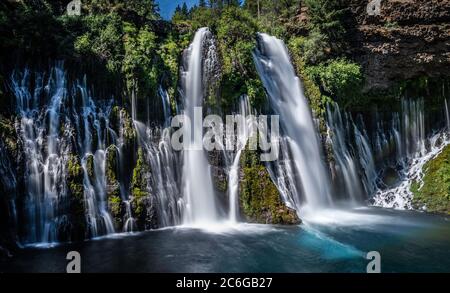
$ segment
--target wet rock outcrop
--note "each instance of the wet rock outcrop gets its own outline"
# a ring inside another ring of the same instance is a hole
[[[258,152],[245,150],[242,155],[240,162],[239,202],[241,215],[246,221],[255,223],[270,224],[278,224],[295,225],[301,222],[296,213],[296,211],[289,208],[282,202],[281,196],[276,186],[272,181],[266,167],[260,162]]]

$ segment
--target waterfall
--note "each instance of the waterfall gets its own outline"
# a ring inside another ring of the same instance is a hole
[[[447,129],[450,133],[450,109],[448,105],[447,99],[444,100],[445,105],[445,109],[446,125]]]
[[[125,200],[124,202],[125,206],[125,216],[126,220],[123,228],[124,232],[134,232],[136,229],[136,222],[132,214],[130,201],[129,200]]]
[[[203,129],[201,113],[198,107],[202,107],[203,103],[203,89],[202,85],[203,67],[205,52],[205,46],[207,39],[212,37],[208,28],[201,28],[197,32],[192,43],[186,51],[184,58],[184,63],[187,67],[183,73],[183,88],[185,92],[185,104],[184,113],[187,118],[189,118],[192,124],[193,135],[185,132],[183,137],[186,141],[183,156],[183,193],[186,206],[183,223],[188,224],[201,225],[216,222],[218,218],[212,181],[210,167],[202,146],[202,139]]]
[[[373,194],[377,187],[376,181],[378,177],[373,156],[373,152],[366,131],[364,123],[361,116],[357,117],[357,124],[355,124],[350,113],[342,112],[337,104],[328,104],[327,111],[328,141],[332,147],[337,170],[337,179],[342,179],[344,182],[344,193],[349,196],[354,203],[360,202]]]
[[[336,161],[336,165],[341,178],[343,179],[345,187],[344,192],[348,195],[350,200],[356,203],[361,201],[363,193],[360,178],[359,176],[354,152],[348,144],[351,141],[350,136],[350,128],[354,127],[351,118],[347,117],[347,113],[344,113],[344,118],[343,120],[338,104],[328,105],[327,110],[327,121],[329,132],[328,130],[334,153],[334,158]]]
[[[169,121],[171,114],[170,98],[168,92],[161,86],[159,86],[158,91],[159,95],[160,95],[163,108],[164,120],[164,125],[165,127],[168,126]]]
[[[423,174],[422,170],[424,165],[429,161],[439,155],[442,151],[450,142],[448,135],[444,133],[437,133],[428,139],[428,144],[430,145],[430,149],[426,151],[424,155],[420,155],[420,151],[416,154],[414,159],[409,160],[404,164],[404,168],[400,172],[400,181],[394,186],[378,190],[374,196],[372,201],[373,205],[386,208],[405,209],[412,209],[412,202],[413,194],[411,191],[412,182],[418,182],[420,187],[422,184]]]
[[[247,96],[241,96],[239,104],[239,115],[240,123],[238,124],[236,146],[236,152],[231,166],[229,172],[228,176],[228,180],[229,208],[230,212],[229,217],[230,222],[234,223],[238,221],[239,207],[239,165],[242,152],[246,146],[247,139],[252,135],[248,132],[252,129],[250,123],[252,123],[251,114],[251,109],[250,102]]]
[[[356,147],[358,151],[359,161],[361,167],[364,175],[362,181],[365,191],[367,195],[372,195],[377,187],[377,183],[378,176],[373,156],[373,152],[371,147],[369,141],[362,119],[361,120],[361,124],[362,130],[361,132],[355,124],[354,127],[354,131],[355,141]]]
[[[24,145],[25,167],[25,193],[23,201],[24,218],[26,230],[22,239],[22,243],[50,243],[63,239],[70,238],[66,230],[71,226],[70,219],[69,204],[71,200],[68,196],[67,176],[68,172],[67,167],[71,154],[77,154],[82,165],[85,203],[87,205],[86,222],[88,224],[89,236],[93,237],[115,232],[106,206],[105,153],[104,147],[107,139],[116,136],[107,125],[107,110],[97,107],[87,91],[85,82],[76,84],[73,90],[69,90],[63,65],[60,63],[51,70],[46,85],[44,74],[36,73],[34,83],[30,81],[32,73],[26,70],[21,74],[16,73],[11,76],[11,87],[16,98],[17,113],[20,121],[19,133]],[[94,174],[95,182],[91,182],[86,164],[89,156],[94,156]]]
[[[410,99],[406,99],[402,100],[402,122],[403,136],[405,140],[406,153],[409,159],[410,158],[418,156],[423,156],[426,154],[425,141],[426,140],[425,133],[424,110],[424,102],[423,98],[414,100]]]
[[[422,170],[423,166],[441,152],[444,147],[450,142],[446,131],[439,131],[435,134],[427,135],[425,128],[425,116],[424,101],[421,97],[420,99],[403,99],[401,102],[401,113],[392,113],[392,120],[384,126],[380,126],[382,123],[381,119],[377,117],[376,143],[378,151],[383,152],[382,160],[379,159],[380,168],[394,168],[399,178],[398,182],[391,186],[384,183],[377,189],[371,201],[373,205],[389,208],[404,209],[412,209],[412,199],[411,184],[416,181],[420,183],[423,175]]]
[[[268,93],[271,106],[275,113],[280,116],[281,125],[286,137],[284,141],[287,145],[281,147],[291,154],[291,159],[285,167],[292,169],[287,173],[297,177],[294,181],[300,182],[304,203],[313,208],[324,206],[331,204],[329,185],[329,179],[323,163],[320,151],[321,148],[309,105],[304,95],[300,81],[295,72],[290,60],[287,49],[282,41],[274,37],[264,34],[258,34],[258,47],[254,52],[254,59],[258,73]],[[300,194],[296,193],[292,198],[298,211],[301,203]]]
[[[142,123],[135,122],[135,125],[139,125],[138,130],[139,145],[143,148],[147,162],[150,167],[152,180],[152,184],[151,188],[156,198],[158,210],[158,218],[160,227],[172,226],[181,224],[181,215],[184,209],[184,203],[180,195],[179,187],[181,175],[179,171],[182,167],[179,157],[171,147],[170,136],[170,128],[158,129],[160,128],[153,129],[145,127]]]

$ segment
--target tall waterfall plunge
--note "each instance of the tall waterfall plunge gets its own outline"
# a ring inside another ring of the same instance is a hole
[[[201,28],[197,32],[192,43],[185,53],[184,60],[186,66],[183,75],[183,87],[185,95],[185,104],[184,113],[190,120],[192,125],[201,127],[201,129],[192,129],[192,135],[185,132],[184,139],[188,138],[183,157],[183,195],[185,200],[186,208],[184,215],[184,223],[190,225],[202,225],[217,222],[218,216],[210,168],[207,158],[202,146],[203,144],[202,138],[203,134],[202,122],[193,119],[203,119],[198,110],[196,113],[196,108],[203,106],[203,65],[207,63],[204,57],[209,55],[208,50],[213,49],[214,44],[210,42],[212,37],[208,28]]]
[[[282,150],[290,154],[290,160],[285,159],[284,173],[290,177],[289,188],[279,188],[283,190],[295,190],[293,196],[285,195],[285,200],[289,198],[298,211],[303,204],[313,209],[318,207],[330,205],[331,201],[329,179],[320,152],[321,148],[309,105],[303,93],[301,83],[295,72],[290,60],[288,52],[283,41],[266,34],[258,34],[258,47],[254,53],[254,59],[258,73],[268,93],[272,108],[280,117],[282,128],[286,136],[282,142]],[[302,203],[298,189],[293,187],[300,182],[301,195],[306,202]],[[298,177],[292,181],[292,176]]]

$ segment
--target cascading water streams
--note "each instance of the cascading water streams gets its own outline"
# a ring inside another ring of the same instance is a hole
[[[420,187],[422,184],[423,172],[423,167],[427,162],[435,157],[450,143],[450,139],[446,133],[438,133],[427,140],[430,148],[424,155],[418,156],[414,159],[410,160],[404,165],[405,167],[400,172],[400,181],[393,187],[378,190],[372,199],[373,205],[386,208],[407,209],[412,209],[412,205],[411,201],[413,197],[411,187],[414,182],[418,183]]]
[[[250,123],[252,123],[250,102],[247,96],[242,96],[239,103],[239,115],[240,123],[238,124],[236,146],[236,153],[229,171],[228,178],[229,185],[228,189],[229,197],[229,211],[230,209],[229,218],[230,222],[234,223],[238,221],[239,203],[238,205],[239,187],[239,165],[242,152],[246,146],[247,140],[252,133],[248,133],[252,130]]]
[[[304,96],[299,78],[295,74],[287,49],[282,41],[274,37],[264,34],[258,34],[258,48],[254,53],[254,59],[258,73],[269,95],[272,108],[280,117],[282,128],[286,136],[285,140],[286,144],[280,149],[289,152],[292,161],[284,168],[291,168],[287,173],[298,178],[301,183],[301,187],[304,203],[314,209],[331,204],[329,185],[329,179],[320,154],[320,144],[307,100]],[[300,194],[296,194],[292,198],[298,211],[301,205]]]
[[[183,73],[183,87],[185,95],[185,102],[184,113],[186,117],[190,119],[192,127],[192,135],[189,130],[184,133],[185,145],[183,156],[183,193],[186,206],[183,223],[190,225],[202,225],[216,222],[218,218],[210,169],[203,147],[202,141],[203,131],[202,117],[198,107],[201,107],[203,103],[203,84],[202,80],[203,72],[204,56],[208,56],[207,52],[211,47],[205,49],[205,44],[208,44],[207,40],[212,37],[208,28],[201,28],[197,32],[192,43],[185,53],[184,59],[185,69]],[[186,130],[191,127],[185,127]]]
[[[447,129],[450,133],[450,109],[448,104],[447,99],[444,100],[445,106],[445,111],[446,123]]]
[[[377,187],[377,183],[376,183],[378,176],[373,156],[373,152],[371,147],[369,141],[365,128],[364,124],[360,118],[361,122],[360,123],[362,130],[361,132],[356,125],[353,126],[356,146],[358,153],[360,166],[362,169],[364,175],[362,181],[366,194],[371,196]]]
[[[424,99],[411,100],[403,99],[402,102],[402,113],[403,117],[402,122],[402,128],[403,132],[402,135],[405,141],[406,155],[410,158],[417,156],[424,156],[426,153],[425,143],[426,137],[425,132],[424,109]]]
[[[331,141],[337,166],[338,177],[343,179],[345,187],[345,192],[353,202],[360,202],[362,198],[362,188],[358,173],[358,167],[356,163],[354,152],[348,145],[351,130],[354,126],[350,118],[344,112],[344,119],[343,119],[338,105],[336,104],[327,107],[327,112],[328,136]]]
[[[366,132],[364,123],[359,115],[359,127],[353,121],[350,114],[342,111],[337,104],[329,104],[327,108],[328,142],[332,147],[337,167],[337,180],[342,179],[344,182],[344,193],[350,196],[354,203],[360,203],[368,196],[372,195],[376,188],[376,184],[377,174],[372,150]]]
[[[383,116],[379,113],[375,112],[375,129],[372,144],[368,138],[362,117],[358,116],[358,123],[353,123],[350,115],[341,113],[337,106],[332,109],[328,108],[328,124],[333,133],[331,141],[337,163],[339,167],[344,173],[348,171],[346,164],[350,166],[357,165],[356,174],[357,178],[347,181],[353,184],[360,179],[366,195],[372,195],[371,204],[387,208],[412,209],[411,201],[412,197],[411,186],[413,182],[421,182],[423,165],[441,152],[448,143],[448,136],[445,131],[432,135],[427,139],[425,128],[424,99],[404,99],[401,103],[401,113],[391,113],[391,116]],[[392,172],[396,173],[399,178],[393,187],[389,182],[393,176]],[[353,145],[350,152],[343,143]],[[347,176],[343,173],[340,177],[345,180]],[[374,158],[373,153],[377,154],[377,159]]]
[[[171,149],[170,134],[170,128],[162,129],[153,129],[142,127],[138,131],[139,143],[145,152],[146,160],[150,167],[153,187],[152,189],[157,201],[159,220],[159,226],[164,227],[177,225],[181,224],[181,216],[184,206],[179,190],[181,174],[177,171],[181,169],[181,163],[178,155]]]
[[[70,225],[67,207],[69,202],[66,179],[68,171],[69,158],[71,153],[78,153],[82,161],[84,177],[84,194],[87,205],[86,221],[88,225],[91,237],[115,232],[105,203],[104,152],[105,139],[116,137],[109,127],[102,128],[108,121],[103,117],[107,116],[100,108],[96,107],[93,101],[87,92],[85,84],[79,84],[69,93],[63,65],[59,64],[49,73],[48,82],[44,87],[44,75],[36,74],[33,90],[30,85],[30,73],[27,69],[20,78],[20,74],[13,74],[11,85],[16,98],[17,111],[20,119],[20,134],[24,143],[25,165],[25,179],[24,220],[27,228],[23,241],[25,243],[50,243],[68,237],[60,234]],[[98,149],[94,155],[94,171],[97,182],[90,182],[86,165],[87,157],[92,155],[94,144]],[[83,131],[78,132],[78,137],[74,137],[74,128]],[[85,132],[82,138],[79,132]],[[92,141],[95,135],[98,141]],[[77,89],[81,95],[77,95]],[[77,98],[81,96],[81,101]]]

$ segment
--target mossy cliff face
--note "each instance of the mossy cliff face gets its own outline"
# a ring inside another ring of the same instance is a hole
[[[132,119],[127,110],[118,106],[112,108],[109,118],[110,125],[114,130],[123,140],[125,147],[132,147],[136,139],[136,132],[133,123]]]
[[[5,146],[8,150],[8,152],[15,156],[16,156],[20,155],[19,150],[18,140],[17,133],[15,128],[14,121],[6,118],[4,116],[0,115],[0,137],[3,141]]]
[[[441,213],[450,215],[450,146],[447,146],[437,157],[426,164],[423,169],[424,175],[422,188],[416,181],[412,186],[411,189],[414,195],[413,200],[413,204],[415,208],[421,209],[425,208],[429,212]]]
[[[75,155],[70,155],[67,162],[67,185],[70,201],[70,215],[72,227],[69,235],[72,241],[84,240],[85,236],[86,227],[85,222],[85,208],[84,195],[83,174],[83,170],[81,164],[80,158]]]
[[[250,222],[266,224],[298,224],[301,222],[295,211],[287,207],[282,201],[280,194],[275,185],[272,181],[266,168],[259,160],[259,155],[254,151],[243,151],[240,163],[240,175],[239,192],[240,198],[239,200],[241,213],[245,220]]]
[[[138,154],[138,158],[133,173],[131,185],[131,192],[132,196],[131,203],[131,207],[134,218],[135,217],[137,226],[139,230],[146,230],[153,229],[158,227],[157,222],[156,201],[153,195],[151,194],[149,186],[150,174],[150,168],[145,160],[143,150],[139,147]]]
[[[94,156],[92,155],[88,155],[86,159],[86,169],[88,176],[91,181],[95,180],[95,172],[94,167],[95,169],[94,162]]]
[[[120,184],[118,180],[118,155],[117,150],[115,146],[110,146],[106,152],[106,164],[105,168],[106,178],[106,193],[109,211],[114,223],[115,229],[120,231],[123,225],[123,220],[124,210],[122,201],[120,195]]]

